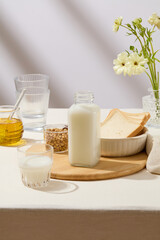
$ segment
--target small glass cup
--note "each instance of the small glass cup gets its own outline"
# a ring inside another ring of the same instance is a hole
[[[36,88],[42,88],[47,90],[48,88],[49,78],[50,77],[44,74],[25,74],[17,76],[14,80],[15,81],[15,85],[17,92],[21,92],[25,87],[25,89]]]
[[[43,143],[36,142],[32,144],[28,144],[24,146],[20,147],[17,148],[18,162],[21,174],[21,178],[24,185],[28,187],[35,188],[41,187],[45,187],[47,186],[49,181],[50,181],[50,175],[53,162],[53,147],[47,144]]]
[[[44,130],[44,139],[46,143],[52,146],[53,146],[55,154],[56,153],[64,153],[68,151],[68,126],[63,124],[50,124],[45,126],[43,132]]]
[[[8,105],[2,105],[4,106],[0,106],[0,145],[9,146],[19,142],[22,137],[23,133],[23,126],[20,115],[20,109],[18,108],[11,119],[9,119],[10,114],[13,112],[14,106]]]
[[[25,74],[19,76],[15,78],[16,96],[17,100],[24,87],[26,91],[22,100],[20,104],[21,111],[23,124],[24,124],[24,128],[25,130],[42,132],[46,122],[46,121],[48,106],[50,94],[50,90],[48,89],[49,77],[49,76],[42,74]]]

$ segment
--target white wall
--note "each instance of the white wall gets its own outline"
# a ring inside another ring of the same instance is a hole
[[[154,0],[150,1],[144,0],[136,0],[132,1],[124,0],[28,0],[0,0],[0,104],[13,104],[15,101],[15,96],[14,77],[22,73],[44,73],[50,75],[50,88],[51,92],[50,107],[68,107],[72,104],[74,92],[80,90],[90,90],[94,92],[96,102],[102,108],[111,108],[116,107],[120,108],[137,107],[141,107],[141,100],[142,96],[147,94],[147,90],[149,86],[149,80],[144,74],[129,78],[122,75],[117,76],[114,72],[112,63],[117,54],[127,49],[129,45],[133,43],[130,38],[125,36],[125,34],[122,30],[117,33],[112,32],[112,26],[115,18],[119,16],[123,16],[126,23],[137,17],[142,17],[146,24],[149,16],[154,12],[160,13],[160,0]],[[160,31],[155,35],[156,47],[160,47]]]

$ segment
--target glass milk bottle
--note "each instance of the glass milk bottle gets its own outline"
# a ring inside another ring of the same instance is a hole
[[[77,92],[75,95],[75,103],[70,107],[68,115],[68,120],[69,154],[69,161],[71,165],[76,166],[87,167],[91,167],[95,166],[98,162],[100,157],[100,109],[97,105],[93,103],[94,97],[92,92]]]

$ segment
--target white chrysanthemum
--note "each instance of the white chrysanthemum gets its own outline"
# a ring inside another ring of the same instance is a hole
[[[148,21],[150,24],[156,26],[159,30],[160,28],[160,17],[155,13],[153,13],[151,17],[149,17]]]
[[[134,75],[138,75],[144,72],[145,71],[145,67],[144,66],[148,61],[148,59],[146,59],[142,56],[139,56],[138,53],[134,52],[132,53],[131,53],[128,59],[128,63],[127,66],[128,70],[128,74],[129,76]]]
[[[121,17],[119,17],[116,19],[115,19],[113,27],[113,31],[116,32],[119,30],[119,26],[121,25],[123,18],[124,17],[119,16]]]
[[[120,74],[123,73],[124,75],[125,76],[128,72],[127,63],[128,65],[128,54],[125,52],[121,52],[123,53],[118,54],[117,59],[114,60],[113,63],[115,66],[113,68],[116,74]]]

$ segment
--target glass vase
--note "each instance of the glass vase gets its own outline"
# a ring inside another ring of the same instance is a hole
[[[160,128],[160,95],[159,90],[148,89],[149,95],[142,97],[142,99],[143,111],[148,112],[149,112],[151,116],[147,124],[147,126],[153,127]]]

